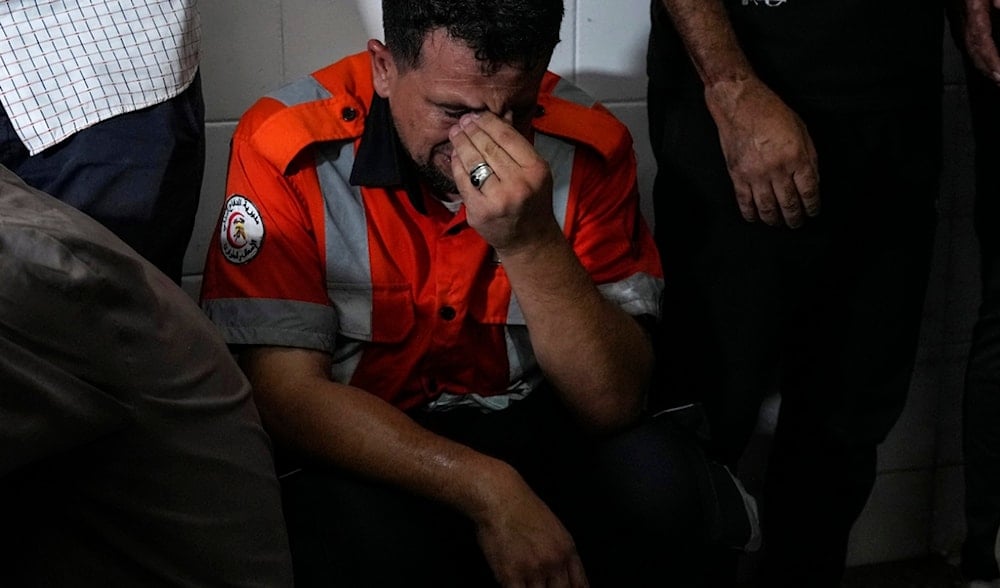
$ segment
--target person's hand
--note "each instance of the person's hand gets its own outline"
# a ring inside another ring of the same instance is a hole
[[[815,148],[803,122],[783,101],[760,81],[754,78],[749,80],[725,82],[706,89],[706,102],[718,128],[721,144],[742,216],[749,222],[760,220],[771,226],[786,225],[796,229],[804,224],[806,217],[817,216],[820,207],[818,163]]]
[[[991,15],[991,4],[993,10],[1000,10],[1000,0],[964,0],[963,34],[966,51],[971,61],[978,71],[996,83],[1000,85],[1000,54],[993,38]]]
[[[552,177],[548,164],[535,150],[531,143],[506,121],[489,112],[466,114],[452,130],[450,135],[454,150],[451,162],[454,178],[465,205],[468,224],[500,253],[529,245],[554,236],[553,231],[561,233],[552,211]],[[477,187],[472,184],[469,174],[480,163],[486,163],[493,172]]]
[[[473,517],[476,524],[479,544],[499,584],[505,588],[557,587],[562,588],[586,588],[588,584],[584,569],[572,538],[560,521],[523,481],[516,477],[507,487],[498,490],[497,498],[485,512]]]

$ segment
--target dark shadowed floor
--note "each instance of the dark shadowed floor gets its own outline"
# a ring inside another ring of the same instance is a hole
[[[867,565],[848,569],[841,588],[957,588],[963,586],[963,581],[957,568],[941,557],[928,557],[914,560]]]

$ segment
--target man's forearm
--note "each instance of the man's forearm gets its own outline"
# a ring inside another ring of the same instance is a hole
[[[820,213],[817,154],[805,125],[796,113],[755,74],[741,47],[724,8],[719,0],[662,0],[674,23],[703,82],[705,104],[718,129],[720,143],[741,215],[749,222],[761,221],[770,226],[801,227],[808,218]]]
[[[661,0],[670,16],[701,79],[706,87],[728,81],[740,81],[754,76],[753,70],[741,48],[729,20],[728,15],[720,0]]]
[[[999,20],[1000,0],[964,0],[962,4],[963,12],[963,40],[966,53],[978,71],[995,83],[1000,83],[1000,54],[996,41],[997,35],[993,25]]]
[[[265,424],[278,442],[360,475],[381,480],[420,495],[446,503],[471,517],[486,509],[493,493],[503,491],[507,479],[518,475],[506,464],[429,431],[386,402],[363,390],[329,381],[327,362],[318,352],[277,348],[260,348],[246,351],[240,361],[254,386],[256,401]]]
[[[426,430],[399,410],[364,390],[329,381],[329,355],[307,350],[283,348],[260,348],[252,350],[240,361],[251,380],[262,419],[272,435],[281,442],[296,447],[340,467],[448,505],[467,516],[476,527],[475,537],[494,575],[504,585],[525,585],[525,579],[541,569],[562,569],[570,565],[581,567],[572,537],[559,520],[511,465]]]
[[[584,424],[595,429],[612,429],[629,423],[638,415],[648,383],[652,364],[652,349],[646,333],[635,320],[600,294],[562,234],[558,231],[549,243],[510,256],[504,255],[504,266],[525,317],[535,354],[544,373],[557,389],[565,402],[578,416]]]

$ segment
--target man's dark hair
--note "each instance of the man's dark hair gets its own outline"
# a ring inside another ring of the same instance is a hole
[[[548,60],[559,39],[559,31],[564,9],[562,0],[382,0],[385,41],[397,62],[397,66],[407,69],[419,67],[421,58],[420,51],[427,34],[437,29],[445,29],[451,38],[462,41],[472,49],[477,60],[482,63],[485,72],[494,72],[502,66],[513,66],[525,69],[532,69],[542,62]]]

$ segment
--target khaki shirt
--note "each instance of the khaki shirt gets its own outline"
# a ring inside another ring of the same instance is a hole
[[[251,399],[249,385],[211,323],[183,291],[96,222],[76,210],[24,185],[15,175],[0,166],[0,586],[143,586],[164,585],[291,586],[291,565],[270,444]]]

